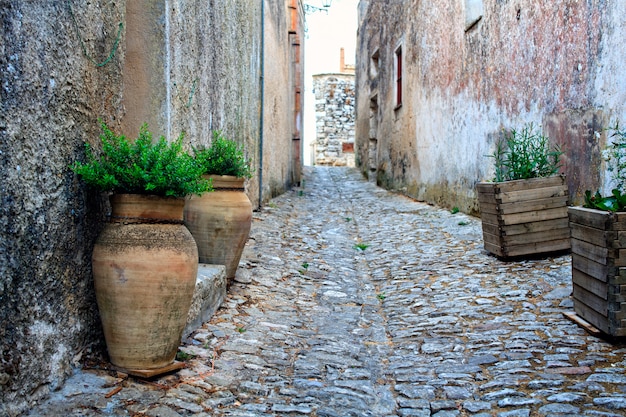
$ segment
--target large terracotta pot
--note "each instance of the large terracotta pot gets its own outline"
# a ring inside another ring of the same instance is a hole
[[[185,199],[166,198],[144,195],[120,194],[111,196],[112,217],[98,238],[94,248],[92,260],[96,295],[108,351],[112,364],[127,369],[155,369],[164,367],[173,363],[179,346],[193,295],[197,273],[197,247],[192,236],[182,222]]]
[[[185,224],[197,242],[200,262],[203,263],[225,265],[226,275],[229,280],[234,279],[239,262],[250,231],[252,220],[252,208],[251,203],[244,191],[244,179],[231,176],[206,176],[212,180],[214,191],[200,196],[193,196],[186,203],[184,213]]]

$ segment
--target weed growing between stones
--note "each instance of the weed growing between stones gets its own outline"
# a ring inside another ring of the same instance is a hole
[[[370,245],[367,244],[362,242],[360,242],[356,244],[355,243],[354,248],[361,251],[365,251]]]

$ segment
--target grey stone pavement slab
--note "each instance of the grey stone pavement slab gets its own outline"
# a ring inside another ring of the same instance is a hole
[[[272,200],[261,212],[255,213],[251,234],[234,282],[221,308],[180,347],[191,357],[181,371],[148,382],[102,369],[81,369],[45,403],[34,408],[30,415],[175,417],[180,416],[501,416],[626,416],[626,343],[593,337],[561,314],[572,311],[570,255],[563,255],[511,262],[502,261],[484,252],[479,219],[421,203],[379,188],[363,179],[355,168],[306,167],[302,186]]]

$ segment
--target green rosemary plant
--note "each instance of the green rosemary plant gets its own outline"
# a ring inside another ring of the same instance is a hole
[[[225,137],[221,131],[214,131],[211,146],[207,148],[198,149],[194,149],[195,157],[198,164],[202,169],[203,173],[211,175],[225,175],[234,176],[240,178],[251,178],[252,174],[250,166],[250,162],[246,160],[243,149],[238,143]]]
[[[195,162],[194,157],[183,150],[183,133],[171,144],[162,136],[154,143],[146,123],[141,126],[138,138],[131,143],[124,135],[116,135],[105,123],[99,120],[103,132],[100,137],[102,148],[96,151],[86,142],[85,147],[87,161],[72,163],[71,168],[85,183],[103,192],[143,194],[150,194],[168,197],[182,197],[193,194],[200,194],[209,190],[211,184],[202,178],[202,169]]]
[[[561,166],[560,157],[563,153],[558,146],[551,146],[549,138],[540,131],[536,129],[533,123],[528,123],[520,130],[513,129],[497,141],[494,153],[490,155],[495,160],[495,176],[494,181],[499,182],[512,180],[545,177],[557,174]]]

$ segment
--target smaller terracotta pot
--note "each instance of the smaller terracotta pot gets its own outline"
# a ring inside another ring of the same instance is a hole
[[[187,201],[184,211],[184,221],[197,243],[200,263],[225,265],[226,275],[229,280],[234,279],[239,262],[250,231],[252,220],[252,204],[245,193],[244,184],[244,179],[231,176],[204,176],[212,181],[214,191],[198,196],[193,196]]]

